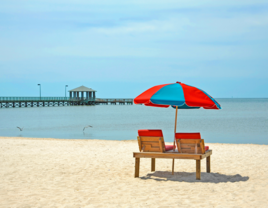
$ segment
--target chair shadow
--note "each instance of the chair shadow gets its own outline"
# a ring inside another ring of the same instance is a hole
[[[248,176],[241,176],[240,174],[232,175],[228,175],[217,173],[211,173],[201,172],[201,180],[196,180],[196,172],[175,172],[173,176],[170,171],[157,171],[156,172],[147,174],[146,176],[142,177],[140,177],[140,179],[145,180],[167,181],[188,182],[199,182],[212,183],[216,183],[237,182],[250,180]]]

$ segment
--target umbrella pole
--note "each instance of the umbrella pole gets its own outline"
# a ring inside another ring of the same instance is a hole
[[[177,123],[177,118],[178,106],[176,106],[176,112],[175,117],[175,121],[174,134],[174,140],[173,147],[173,151],[175,151],[175,138]]]
[[[177,123],[177,118],[178,106],[176,106],[175,122],[174,132],[174,136],[173,149],[173,153],[175,150],[175,139],[177,138],[175,138]],[[172,175],[174,175],[174,167],[175,159],[173,159],[172,164]]]

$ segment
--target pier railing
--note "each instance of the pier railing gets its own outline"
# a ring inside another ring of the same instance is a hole
[[[0,97],[0,101],[11,101],[9,102],[16,101],[42,101],[57,100],[68,100],[68,98],[66,97]]]
[[[95,98],[78,98],[62,97],[0,97],[0,101],[16,102],[17,101],[30,101],[28,102],[37,101],[35,102],[42,101],[95,101]]]
[[[37,107],[44,106],[42,107],[57,106],[67,106],[88,105],[109,105],[107,104],[116,105],[117,103],[120,105],[132,105],[133,103],[133,99],[129,98],[105,98],[83,97],[0,97],[0,108],[31,107]]]
[[[120,104],[120,102],[124,103],[122,102],[127,103],[132,103],[133,101],[133,99],[129,98],[96,98],[96,100],[94,101],[102,103],[101,102],[105,103],[108,102],[119,102]]]
[[[0,101],[9,102],[37,102],[56,101],[94,101],[98,103],[132,103],[133,101],[133,99],[129,98],[91,98],[81,97],[77,98],[69,97],[0,97]]]

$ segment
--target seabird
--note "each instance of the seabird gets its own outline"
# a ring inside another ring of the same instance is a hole
[[[21,132],[23,130],[23,126],[22,128],[18,127],[16,127],[20,129]]]
[[[86,125],[83,129],[84,132],[85,128],[91,127],[93,127],[89,125],[87,127]]]

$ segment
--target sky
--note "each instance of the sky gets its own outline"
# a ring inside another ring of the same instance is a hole
[[[65,85],[68,85],[67,91],[82,85],[92,88],[97,91],[96,96],[100,98],[134,98],[147,89],[155,85],[179,81],[202,89],[215,98],[268,98],[268,0],[227,0],[223,1],[207,0],[181,0],[120,0],[37,0],[0,0],[0,96],[39,96],[39,88],[37,84],[41,84],[42,96],[65,96]]]

